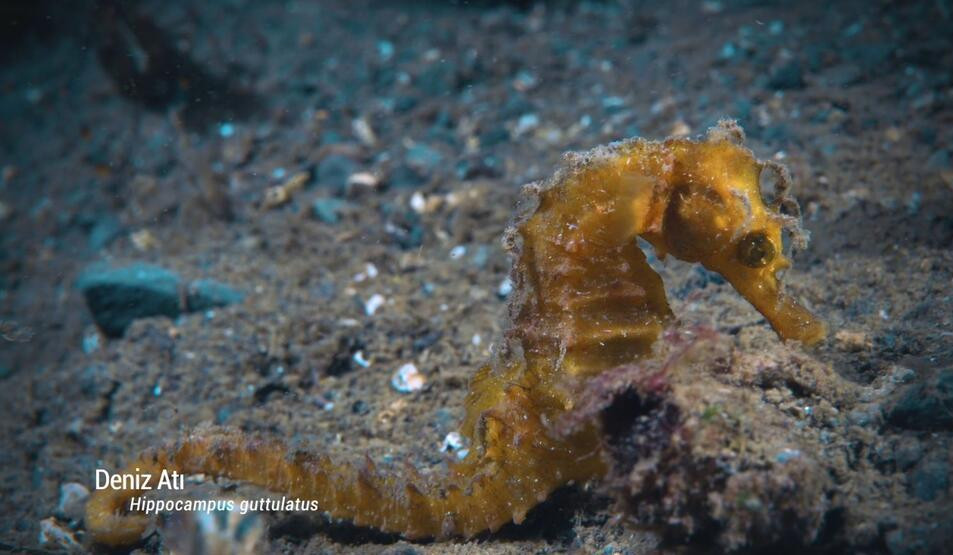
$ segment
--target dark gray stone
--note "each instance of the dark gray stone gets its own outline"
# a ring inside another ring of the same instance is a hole
[[[134,319],[157,316],[176,317],[185,312],[198,311],[241,302],[244,297],[242,293],[227,285],[213,280],[195,280],[183,291],[182,279],[175,273],[161,267],[140,263],[136,263],[125,267],[117,268],[100,265],[91,266],[79,276],[76,285],[83,295],[96,323],[107,337],[120,337]]]
[[[179,315],[182,310],[179,293],[180,279],[178,275],[166,269],[146,264],[134,264],[124,268],[111,268],[99,266],[92,267],[83,272],[77,280],[77,286],[83,294],[95,321],[105,334],[112,337],[120,337],[134,319],[161,315],[173,318]]]
[[[953,369],[947,369],[939,372],[936,377],[929,381],[909,386],[902,391],[889,412],[888,418],[891,423],[904,428],[922,430],[949,429],[953,424]]]

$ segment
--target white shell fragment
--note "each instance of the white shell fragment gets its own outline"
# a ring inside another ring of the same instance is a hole
[[[418,391],[424,387],[426,380],[413,363],[406,363],[399,368],[394,374],[391,380],[391,384],[394,389],[401,393],[409,393]]]
[[[382,295],[378,294],[373,294],[365,303],[365,312],[367,316],[371,316],[385,303],[385,299]]]

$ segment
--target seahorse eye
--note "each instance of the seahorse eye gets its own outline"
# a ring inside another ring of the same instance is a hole
[[[737,256],[740,262],[746,266],[753,268],[759,268],[764,266],[771,262],[776,255],[776,250],[773,244],[763,231],[755,231],[747,234],[737,243]]]

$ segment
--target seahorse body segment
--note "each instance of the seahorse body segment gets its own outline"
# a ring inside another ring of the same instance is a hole
[[[704,140],[674,139],[658,142],[635,139],[570,156],[568,164],[547,182],[528,185],[523,212],[503,241],[514,257],[513,278],[516,286],[509,305],[510,324],[492,363],[479,369],[471,382],[461,431],[474,446],[465,460],[450,465],[447,475],[424,479],[411,466],[402,472],[379,472],[369,459],[362,466],[336,463],[324,455],[290,451],[280,440],[251,437],[233,431],[207,430],[141,456],[125,472],[158,472],[163,469],[240,479],[286,495],[314,500],[333,517],[412,538],[470,536],[523,520],[527,512],[561,485],[600,478],[605,472],[599,431],[594,423],[566,437],[551,424],[573,407],[582,385],[596,374],[649,355],[653,344],[672,316],[660,277],[652,270],[636,240],[638,236],[652,244],[659,256],[672,255],[719,273],[763,314],[781,338],[813,343],[824,337],[825,326],[781,290],[777,272],[791,265],[782,252],[782,228],[796,230],[796,218],[781,214],[780,206],[794,202],[784,195],[789,179],[782,167],[759,161],[743,145],[743,131],[732,122],[723,121]],[[128,490],[97,490],[88,505],[86,524],[95,541],[112,546],[139,542],[150,521],[145,516],[128,512],[128,501],[143,492]],[[778,200],[769,207],[761,197],[759,178],[765,168],[779,174]]]

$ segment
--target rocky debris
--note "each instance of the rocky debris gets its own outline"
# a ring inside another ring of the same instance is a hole
[[[602,427],[610,471],[603,489],[617,500],[618,508],[638,523],[662,527],[666,536],[680,543],[688,539],[711,545],[713,540],[724,550],[757,549],[797,545],[817,548],[830,541],[824,529],[832,514],[845,510],[844,500],[832,495],[834,459],[826,453],[821,431],[835,414],[848,387],[821,364],[799,368],[800,362],[745,356],[733,351],[730,341],[710,330],[698,329],[666,333],[659,358],[615,369],[592,381],[578,397],[577,409],[562,422],[563,433],[576,429],[580,423],[594,420]]]
[[[38,542],[42,547],[68,553],[81,553],[85,552],[82,546],[76,539],[71,531],[64,527],[53,518],[51,517],[41,521]]]
[[[90,494],[89,490],[81,484],[74,482],[69,482],[61,485],[60,490],[60,497],[55,512],[56,517],[68,522],[77,522],[83,519],[85,511],[85,506]]]
[[[888,414],[888,421],[897,426],[910,429],[923,430],[947,430],[953,427],[953,368],[939,371],[934,378],[907,386],[900,392]]]
[[[242,302],[243,294],[227,285],[211,280],[196,280],[185,287],[177,274],[161,267],[140,263],[117,268],[100,265],[89,266],[77,279],[76,286],[83,295],[96,323],[107,336],[119,338],[134,319],[156,316],[175,318],[182,314]]]

